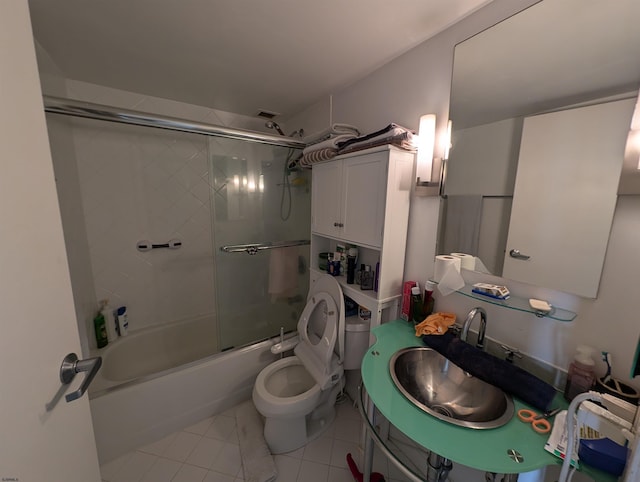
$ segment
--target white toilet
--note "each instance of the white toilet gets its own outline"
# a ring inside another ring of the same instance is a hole
[[[331,423],[335,416],[335,402],[344,385],[343,369],[344,349],[344,298],[339,284],[331,275],[324,275],[314,283],[309,293],[307,303],[297,325],[299,341],[295,344],[296,339],[288,340],[274,351],[290,349],[295,345],[295,356],[283,358],[265,367],[258,375],[253,390],[253,401],[257,409],[265,418],[264,437],[272,453],[279,454],[296,450],[321,434]]]

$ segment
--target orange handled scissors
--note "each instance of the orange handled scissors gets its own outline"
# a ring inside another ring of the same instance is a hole
[[[517,414],[520,420],[526,423],[531,423],[532,427],[535,432],[543,434],[551,431],[551,423],[546,419],[553,416],[561,410],[559,409],[554,409],[548,412],[541,414],[529,409],[520,409]]]

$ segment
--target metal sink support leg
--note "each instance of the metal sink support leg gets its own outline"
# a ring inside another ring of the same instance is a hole
[[[362,420],[363,419],[366,429],[363,468],[363,481],[370,481],[373,453],[373,442],[375,442],[383,453],[403,474],[411,482],[423,482],[423,479],[402,464],[397,458],[386,446],[379,436],[375,429],[374,404],[367,395],[365,402],[365,396],[363,384],[359,385],[359,409]]]
[[[427,477],[427,482],[446,482],[449,473],[453,467],[453,465],[451,461],[431,451],[428,458]]]
[[[371,479],[374,446],[372,437],[368,434],[368,430],[365,436],[365,442],[363,460],[363,481],[370,481]],[[369,423],[373,426],[375,426],[375,415],[373,414],[374,410],[373,404],[367,396],[367,411],[370,415]]]

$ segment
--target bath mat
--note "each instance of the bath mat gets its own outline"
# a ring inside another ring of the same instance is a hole
[[[271,482],[275,480],[277,476],[277,470],[272,456],[264,438],[262,419],[256,410],[252,400],[248,400],[237,407],[236,412],[236,422],[245,480],[247,482]]]

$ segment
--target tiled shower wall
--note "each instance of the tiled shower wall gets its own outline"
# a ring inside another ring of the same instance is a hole
[[[208,173],[207,139],[202,136],[96,121],[76,120],[73,125],[79,181],[96,296],[98,300],[109,299],[113,307],[128,306],[130,330],[203,315],[212,315],[214,310],[213,259],[212,254],[210,188]],[[142,252],[135,247],[138,241],[156,244],[168,243],[173,238],[183,243],[179,249],[158,249]]]
[[[49,115],[51,141],[70,262],[80,332],[89,334],[83,342],[84,353],[95,346],[92,318],[101,299],[108,298],[113,308],[124,304],[128,307],[131,330],[200,315],[213,316],[215,308],[207,138],[188,134]],[[66,81],[66,97],[108,105],[231,127],[267,131],[262,121],[249,117],[74,81]],[[147,240],[159,244],[178,237],[184,245],[178,250],[159,250],[143,253],[136,250],[136,241]],[[61,95],[59,89],[51,94]]]

